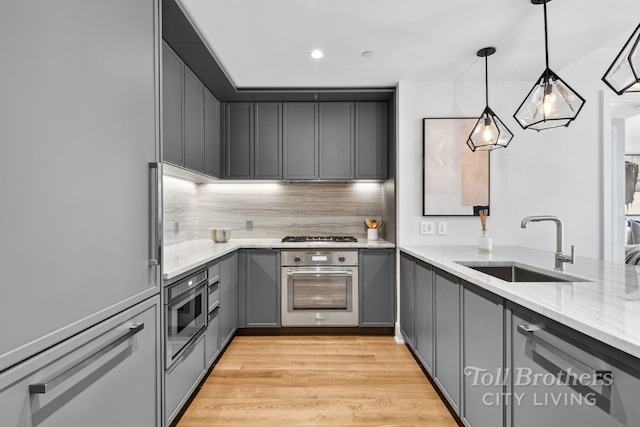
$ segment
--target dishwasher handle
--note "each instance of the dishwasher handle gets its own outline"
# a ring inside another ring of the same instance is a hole
[[[602,370],[593,368],[593,367],[562,350],[534,333],[536,331],[540,329],[540,327],[533,325],[518,325],[517,328],[518,332],[522,334],[533,342],[540,345],[565,361],[584,372],[592,375],[596,380],[604,382],[610,385],[613,380],[613,374],[611,370]]]

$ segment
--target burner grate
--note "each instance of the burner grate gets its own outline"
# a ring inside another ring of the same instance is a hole
[[[357,242],[357,238],[353,236],[287,236],[282,239],[282,242],[338,242],[342,243],[349,242]]]

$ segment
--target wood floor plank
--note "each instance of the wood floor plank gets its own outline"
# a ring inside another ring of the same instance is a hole
[[[412,426],[457,427],[456,422],[405,346],[396,344],[393,337],[340,335],[290,335],[286,336],[245,336],[235,337],[175,427],[234,426]]]

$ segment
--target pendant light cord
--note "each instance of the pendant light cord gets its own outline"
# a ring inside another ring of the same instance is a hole
[[[486,103],[486,107],[490,106],[489,105],[488,100],[488,55],[485,55],[485,87]]]
[[[549,0],[544,0],[543,6],[544,16],[544,24],[545,46],[545,54],[546,68],[549,69],[549,60],[548,45],[548,41],[547,20],[547,1]]]

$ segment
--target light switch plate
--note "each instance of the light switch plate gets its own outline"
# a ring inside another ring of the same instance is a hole
[[[447,233],[447,223],[445,222],[438,222],[438,226],[437,231],[439,235],[446,235]]]

